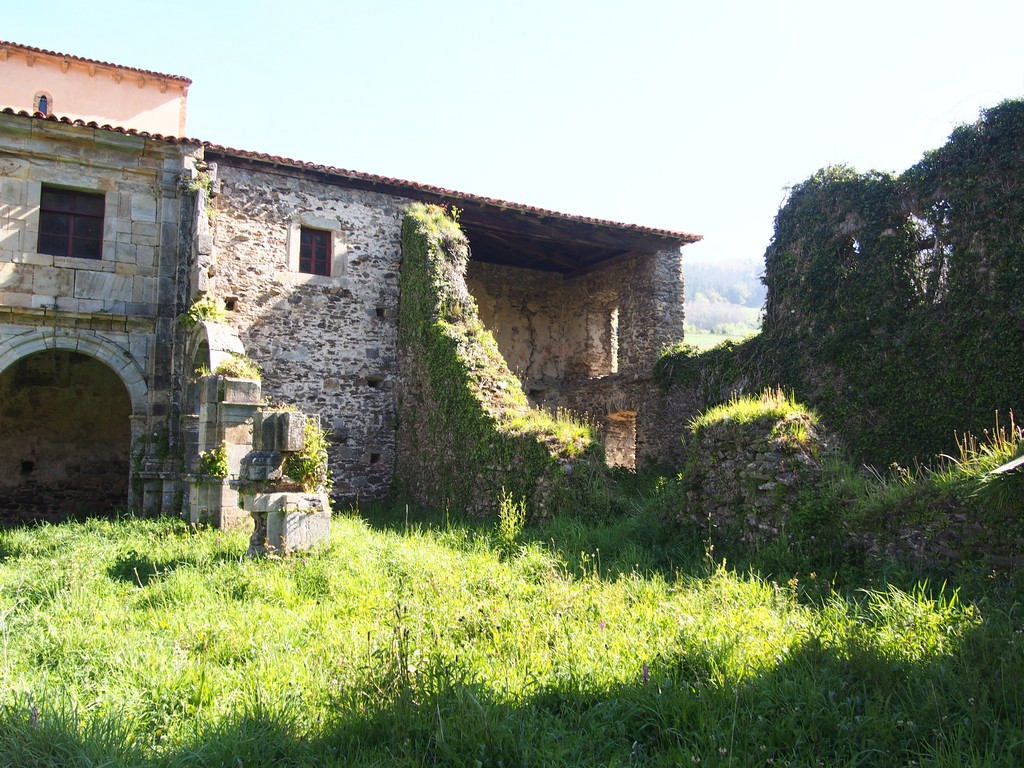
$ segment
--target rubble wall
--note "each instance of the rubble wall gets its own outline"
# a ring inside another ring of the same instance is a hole
[[[272,403],[291,403],[305,412],[320,414],[324,428],[331,430],[330,468],[335,479],[334,495],[343,501],[384,496],[389,490],[395,459],[394,419],[400,224],[407,199],[339,186],[302,171],[279,168],[270,173],[258,166],[207,154],[207,160],[217,163],[218,194],[212,198],[213,260],[209,282],[209,291],[228,300],[227,322],[236,330],[248,353],[263,370],[263,394]],[[330,276],[307,275],[298,271],[298,230],[304,226],[332,232],[333,268]]]
[[[612,464],[634,468],[677,461],[681,426],[665,420],[667,405],[664,391],[652,383],[653,364],[663,349],[683,337],[683,292],[680,253],[678,249],[638,255],[573,278],[561,274],[469,261],[466,282],[478,305],[480,319],[494,335],[503,357],[519,378],[532,404],[553,410],[568,409],[599,428]]]

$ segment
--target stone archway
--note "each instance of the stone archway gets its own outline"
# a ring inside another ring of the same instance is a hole
[[[132,416],[141,417],[147,413],[148,387],[142,369],[128,349],[95,333],[49,328],[35,328],[4,340],[0,342],[0,373],[4,372],[17,361],[32,354],[48,350],[63,350],[77,352],[96,359],[109,367],[127,390],[131,405]]]
[[[13,524],[36,520],[58,521],[72,517],[106,515],[128,504],[129,490],[133,403],[129,387],[107,362],[77,350],[54,346],[25,354],[0,370],[0,524]]]
[[[129,503],[130,460],[148,414],[149,389],[142,368],[128,348],[96,332],[68,329],[35,327],[0,340],[0,441],[0,523],[36,519],[58,519],[77,514],[101,514]],[[54,413],[68,418],[57,424]]]

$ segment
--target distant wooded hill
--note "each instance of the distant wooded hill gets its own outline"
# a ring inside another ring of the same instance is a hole
[[[760,279],[764,272],[764,261],[759,259],[742,262],[726,263],[692,262],[684,261],[685,292],[687,302],[705,300],[716,303],[728,303],[760,309],[764,303],[767,291]]]
[[[714,345],[727,338],[742,338],[757,332],[760,327],[760,313],[765,300],[765,288],[760,279],[765,267],[762,260],[750,260],[744,262],[722,263],[684,261],[686,335],[688,342],[701,347]]]

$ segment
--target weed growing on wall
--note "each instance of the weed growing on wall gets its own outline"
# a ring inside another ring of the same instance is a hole
[[[220,478],[225,478],[229,476],[229,471],[226,445],[221,446],[205,451],[199,452],[198,468],[198,473]]]
[[[247,356],[232,353],[220,362],[212,373],[227,377],[260,381],[262,373],[257,363]]]
[[[321,427],[318,419],[306,417],[303,429],[304,445],[303,450],[287,454],[284,463],[284,473],[290,478],[301,485],[306,493],[323,492],[330,492],[332,483],[328,465],[328,449],[330,432]]]
[[[807,411],[806,407],[796,402],[792,394],[787,394],[779,388],[763,390],[759,395],[752,397],[733,396],[727,402],[714,406],[695,417],[688,426],[690,432],[696,432],[722,422],[741,424],[747,424],[759,421],[784,422],[792,416],[808,416],[815,425],[819,420],[816,414]]]
[[[181,322],[190,330],[200,322],[207,321],[221,323],[226,320],[226,309],[223,299],[212,294],[205,294],[196,299],[181,318]]]

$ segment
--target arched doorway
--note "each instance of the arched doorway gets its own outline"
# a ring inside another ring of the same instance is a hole
[[[132,400],[123,379],[106,362],[74,350],[57,348],[33,352],[18,359],[0,371],[0,524],[13,524],[36,520],[61,520],[66,518],[110,514],[128,501],[132,432],[131,428]]]

